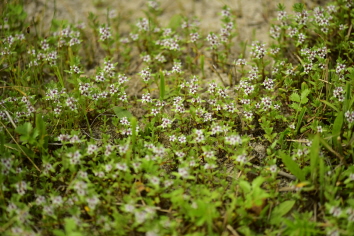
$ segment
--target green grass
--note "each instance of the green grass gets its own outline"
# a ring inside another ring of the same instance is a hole
[[[167,27],[157,17],[165,13],[154,0],[144,8],[145,18],[138,19],[128,32],[117,27],[124,23],[119,16],[107,17],[107,22],[99,22],[94,14],[89,15],[89,25],[84,27],[53,19],[49,32],[42,32],[38,25],[31,25],[23,6],[15,2],[1,4],[0,89],[0,170],[0,235],[7,235],[225,235],[351,235],[354,230],[354,203],[353,198],[354,176],[354,95],[353,38],[352,28],[354,11],[349,2],[337,0],[326,6],[307,9],[303,4],[295,4],[292,12],[284,13],[284,7],[279,5],[278,18],[273,20],[270,46],[256,41],[248,45],[237,41],[237,21],[232,9],[226,6],[220,10],[220,32],[204,32],[188,16],[172,16]],[[242,52],[237,51],[235,45],[240,45]]]

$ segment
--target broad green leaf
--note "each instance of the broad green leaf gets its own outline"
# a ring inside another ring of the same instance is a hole
[[[32,123],[27,122],[23,124],[18,126],[17,127],[15,131],[20,134],[23,135],[30,135],[30,134],[33,129],[32,125],[30,124]]]
[[[66,235],[67,236],[82,236],[83,234],[79,232],[72,232]]]
[[[300,111],[301,109],[300,105],[297,103],[293,103],[289,106],[292,108],[297,111]]]
[[[113,110],[117,117],[120,118],[127,117],[128,119],[134,116],[129,112],[129,111],[122,107],[113,107]]]
[[[300,103],[301,100],[299,94],[295,93],[294,93],[290,95],[290,100]]]
[[[277,224],[281,223],[282,217],[288,213],[292,208],[294,205],[296,201],[294,200],[289,200],[282,203],[275,207],[271,214],[271,224]]]
[[[239,183],[240,186],[244,192],[245,193],[249,193],[251,190],[251,185],[246,181],[241,180]]]
[[[237,232],[241,233],[242,235],[249,236],[253,236],[256,234],[252,231],[251,231],[250,227],[248,225],[244,225],[242,226],[241,226],[237,228]]]
[[[308,102],[308,98],[307,97],[303,97],[305,98],[301,99],[301,104],[306,104]]]
[[[65,223],[65,229],[66,233],[70,233],[74,231],[76,229],[76,225],[74,220],[69,218],[66,218],[64,219]]]
[[[258,188],[262,185],[265,180],[262,176],[258,176],[260,177],[255,178],[252,183],[252,188]]]
[[[301,94],[301,104],[304,104],[308,102],[308,98],[307,97],[310,93],[311,91],[308,89],[306,89],[302,91]]]
[[[275,207],[272,213],[273,215],[273,213],[281,217],[288,213],[294,205],[296,201],[294,200],[290,200],[286,201],[282,203]]]
[[[45,123],[41,115],[37,115],[36,118],[36,128],[38,129],[39,133],[40,136],[44,136],[46,134],[46,130]]]
[[[279,154],[281,157],[283,162],[289,171],[294,175],[301,181],[305,181],[305,177],[304,173],[300,168],[296,162],[288,155],[283,152],[280,151]]]
[[[56,229],[54,229],[53,232],[54,235],[57,236],[66,236],[66,235],[63,231]]]
[[[179,28],[182,23],[183,19],[181,15],[173,15],[171,18],[170,22],[169,23],[169,27],[173,30],[177,30],[175,29]]]

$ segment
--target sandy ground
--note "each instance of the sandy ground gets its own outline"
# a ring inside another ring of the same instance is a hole
[[[236,17],[236,27],[238,34],[235,40],[235,48],[233,57],[238,57],[237,51],[240,49],[240,42],[246,42],[250,45],[252,41],[257,40],[269,45],[271,40],[269,36],[269,31],[271,24],[276,22],[277,12],[277,5],[280,3],[284,4],[287,12],[291,13],[293,4],[301,0],[280,0],[276,1],[270,0],[159,0],[160,6],[163,12],[159,18],[162,26],[167,26],[173,16],[179,14],[189,17],[195,16],[200,22],[200,34],[206,35],[210,32],[220,33],[221,24],[221,11],[223,6],[227,5]],[[101,24],[107,22],[107,15],[109,11],[121,17],[122,21],[119,31],[126,34],[129,30],[131,25],[136,23],[139,18],[144,16],[144,12],[147,8],[147,0],[133,0],[129,1],[121,0],[32,0],[25,3],[25,9],[28,14],[28,20],[34,22],[38,22],[38,29],[48,32],[51,19],[65,20],[71,23],[84,23],[88,26],[88,18],[90,11],[99,17],[98,19]],[[130,83],[132,83],[134,90],[128,91],[128,95],[138,95],[138,91],[141,91],[143,84],[138,85],[140,80],[134,79],[138,76],[132,76]],[[217,75],[209,69],[207,77],[209,81],[221,82]],[[302,0],[310,9],[319,4],[319,1],[315,2],[312,0]],[[225,73],[222,77],[227,78]]]
[[[167,24],[172,16],[176,14],[181,14],[189,16],[196,16],[201,22],[201,30],[219,32],[220,26],[220,13],[223,6],[228,5],[233,13],[237,16],[237,28],[239,32],[238,40],[249,41],[256,39],[263,42],[269,42],[269,37],[268,35],[270,23],[275,19],[277,6],[280,3],[285,4],[287,12],[291,12],[293,4],[301,1],[291,0],[281,0],[277,1],[269,0],[196,0],[192,1],[188,0],[160,0],[163,13],[160,19]],[[60,19],[65,19],[72,23],[86,22],[90,11],[97,15],[103,24],[108,10],[113,10],[116,14],[124,16],[126,24],[121,25],[123,29],[136,21],[140,17],[144,17],[142,9],[146,9],[147,0],[133,0],[129,1],[121,0],[34,0],[27,3],[25,9],[29,14],[29,18],[42,23],[44,29],[49,27],[48,21],[54,17]],[[313,1],[303,0],[311,9],[315,4]],[[45,18],[45,22],[40,20]]]

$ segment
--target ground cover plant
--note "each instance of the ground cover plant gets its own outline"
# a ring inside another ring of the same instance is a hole
[[[158,16],[164,13],[158,1],[147,1],[144,18],[137,19],[128,32],[119,26],[124,23],[118,15],[108,14],[106,22],[99,22],[94,13],[89,16],[90,25],[75,25],[53,18],[49,31],[42,31],[35,22],[30,22],[20,2],[1,3],[0,73],[1,77],[0,108],[0,183],[0,235],[245,235],[351,235],[354,230],[354,128],[354,100],[353,5],[351,1],[338,0],[311,10],[298,2],[289,13],[280,5],[270,31],[272,42],[267,46],[260,41],[236,42],[237,19],[232,9],[227,6],[219,10],[220,32],[202,32],[198,26],[198,18],[174,15],[168,23],[158,22]]]

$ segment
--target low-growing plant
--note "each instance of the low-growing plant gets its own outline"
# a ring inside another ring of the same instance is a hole
[[[354,203],[353,198],[354,176],[354,100],[353,35],[352,30],[354,9],[351,1],[339,0],[309,10],[303,3],[296,3],[290,15],[280,3],[277,19],[271,27],[270,35],[273,39],[270,46],[258,41],[248,44],[237,42],[237,20],[230,5],[220,9],[220,32],[203,32],[195,17],[174,15],[166,25],[158,18],[165,13],[158,1],[149,1],[143,16],[127,31],[120,28],[125,19],[108,10],[105,23],[92,13],[88,17],[89,27],[53,19],[48,32],[43,32],[38,25],[32,26],[22,5],[16,2],[0,3],[1,51],[0,134],[1,171],[0,180],[0,234],[5,235],[287,235],[351,235],[354,230]],[[240,43],[241,53],[234,47]]]

